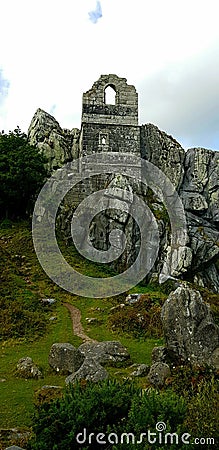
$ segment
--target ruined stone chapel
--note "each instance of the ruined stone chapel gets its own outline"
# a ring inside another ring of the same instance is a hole
[[[174,138],[150,123],[138,125],[138,95],[134,86],[127,83],[126,78],[122,78],[114,74],[100,75],[100,77],[87,92],[83,93],[82,104],[81,129],[66,130],[62,128],[54,117],[41,109],[36,110],[27,133],[30,144],[35,145],[47,156],[49,168],[51,172],[63,166],[66,162],[75,161],[79,158],[97,154],[111,153],[118,154],[117,163],[119,159],[119,154],[124,153],[137,156],[147,160],[157,167],[170,179],[181,198],[184,206],[187,220],[188,236],[188,242],[186,247],[182,249],[177,275],[219,292],[219,274],[218,257],[219,253],[218,238],[219,206],[218,172],[219,152],[203,148],[192,148],[186,151],[182,147]],[[149,205],[156,218],[159,227],[160,237],[160,248],[158,258],[151,274],[159,272],[166,258],[166,250],[170,244],[170,235],[165,222],[166,214],[159,198],[151,196]],[[114,179],[100,174],[94,181],[90,176],[92,169],[89,164],[78,164],[77,173],[87,174],[88,178],[74,190],[73,195],[69,200],[71,205],[76,204],[91,193],[99,189],[103,189]],[[130,243],[137,240],[136,232],[129,222],[123,222],[123,216],[115,217],[116,226],[130,234]],[[127,159],[127,166],[132,167],[132,159]],[[109,99],[109,90],[113,96]]]

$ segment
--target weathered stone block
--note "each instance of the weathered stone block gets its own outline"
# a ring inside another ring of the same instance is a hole
[[[95,360],[100,364],[113,364],[120,362],[125,362],[130,359],[130,356],[127,349],[118,341],[102,341],[104,342],[92,343],[84,343],[78,348],[85,357],[90,357]]]
[[[82,353],[72,345],[69,343],[54,343],[51,347],[48,360],[50,365],[56,372],[63,373],[71,373],[76,372],[80,368],[84,361],[84,357]]]
[[[185,286],[181,286],[171,293],[162,308],[162,312],[161,316],[166,344],[167,349],[177,356],[176,357],[194,364],[208,364],[213,353],[219,345],[219,328],[214,322],[212,314],[209,306],[205,304],[199,292]]]
[[[147,378],[148,378],[148,381],[156,387],[159,388],[163,387],[163,386],[165,383],[166,377],[167,379],[170,375],[171,374],[169,366],[167,364],[160,362],[156,362],[158,363],[155,363],[151,366],[150,371]]]
[[[68,376],[65,380],[66,384],[73,383],[80,380],[85,380],[89,381],[96,382],[102,381],[108,378],[108,372],[99,364],[97,360],[91,357],[87,357],[78,371]]]

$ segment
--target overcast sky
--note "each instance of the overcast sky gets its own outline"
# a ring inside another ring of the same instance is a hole
[[[82,93],[88,90],[101,74],[113,73],[126,78],[129,84],[134,84],[139,94],[139,123],[153,123],[177,139],[185,149],[190,147],[199,146],[219,150],[219,0],[34,0],[1,0],[0,5],[1,20],[0,33],[0,130],[14,129],[18,124],[25,133],[38,106],[55,116],[62,127],[69,128],[80,127]]]

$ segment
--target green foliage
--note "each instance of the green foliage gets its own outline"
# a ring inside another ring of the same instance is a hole
[[[45,313],[37,295],[28,288],[27,284],[20,275],[19,267],[4,248],[0,246],[0,329],[0,339],[6,340],[6,339],[22,337],[32,337],[37,334],[38,335],[43,334],[46,329]]]
[[[181,366],[172,371],[172,378],[169,379],[169,384],[174,391],[185,398],[187,405],[187,411],[184,422],[184,429],[188,432],[195,438],[215,438],[215,444],[219,436],[218,432],[219,428],[219,418],[218,414],[219,398],[219,373],[215,368],[208,366],[199,366],[195,367],[187,366]],[[205,443],[205,449],[212,448],[212,445]],[[203,444],[198,444],[196,448],[203,448]]]
[[[185,396],[191,398],[196,394],[198,390],[200,385],[204,380],[208,382],[211,381],[212,377],[216,380],[219,380],[219,375],[216,369],[210,366],[197,366],[197,367],[186,365],[181,365],[172,370],[172,374],[171,378],[169,378],[168,382],[172,389],[177,393]]]
[[[180,435],[183,431],[183,423],[186,413],[187,407],[184,399],[173,392],[170,391],[166,392],[158,392],[152,389],[145,392],[139,397],[135,396],[130,409],[126,426],[126,430],[132,432],[138,439],[142,433],[147,433],[148,428],[152,434],[154,432],[157,439],[156,444],[156,448],[162,447],[158,441],[158,433],[155,425],[160,422],[165,423],[166,427],[165,432],[172,433],[177,433]],[[141,439],[143,440],[142,444],[138,444],[137,448],[142,449],[146,449],[150,448],[148,445],[147,440]],[[116,447],[122,450],[123,448],[128,449],[132,449],[133,445],[120,445]],[[171,448],[182,448],[181,444],[176,446],[172,445]],[[124,432],[124,428],[121,432]]]
[[[155,301],[149,294],[144,294],[137,302],[132,305],[123,307],[110,315],[109,322],[110,326],[114,329],[122,331],[127,333],[131,333],[135,337],[153,337],[158,338],[162,336],[161,309],[162,300]]]
[[[37,194],[46,178],[47,174],[45,167],[46,160],[44,156],[40,154],[36,148],[27,143],[27,136],[18,128],[8,134],[1,132],[0,137],[0,214],[2,218],[7,217],[13,218],[22,217],[30,213],[32,206]]]
[[[86,428],[87,434],[93,433],[96,435],[101,432],[108,436],[110,432],[117,433],[119,437],[124,431],[131,431],[137,435],[139,432],[144,431],[149,427],[154,429],[157,421],[166,421],[169,430],[175,431],[179,424],[183,422],[186,410],[186,406],[184,400],[175,394],[169,394],[152,390],[146,391],[142,391],[130,382],[119,383],[115,381],[107,381],[97,384],[83,382],[68,387],[63,397],[52,402],[42,404],[37,407],[36,413],[34,419],[34,427],[35,437],[29,445],[28,449],[37,450],[45,450],[49,448],[52,450],[64,450],[72,448],[77,449],[91,449],[96,450],[97,446],[95,439],[89,445],[81,447],[81,445],[77,443],[76,436]],[[112,448],[112,446],[103,445],[99,448]],[[130,448],[123,445],[121,448]],[[121,447],[115,446],[116,449]]]
[[[26,339],[9,339],[1,344],[1,352],[0,379],[4,379],[8,381],[0,383],[0,394],[1,400],[0,419],[1,427],[5,428],[24,427],[30,427],[32,414],[34,409],[33,404],[35,390],[39,391],[43,385],[54,385],[65,386],[65,380],[66,376],[56,374],[50,367],[48,361],[48,355],[51,347],[54,342],[68,342],[77,347],[83,342],[72,334],[72,323],[67,309],[63,305],[54,306],[52,314],[58,318],[48,325],[47,332],[36,338],[36,334],[33,327],[32,340]],[[43,379],[26,379],[19,377],[15,377],[16,366],[19,359],[26,356],[30,356],[43,373]],[[26,449],[26,445],[22,445],[21,447]],[[6,445],[2,448],[5,448],[10,445]],[[38,395],[38,401],[41,401]],[[1,439],[0,441],[0,450],[1,448]]]
[[[218,416],[219,398],[218,382],[213,376],[210,380],[202,379],[197,388],[196,394],[193,398],[189,403],[188,410],[186,417],[185,426],[193,436],[199,436],[214,437],[215,439],[219,439],[219,414]]]
[[[64,450],[72,448],[80,448],[76,441],[76,435],[86,427],[88,433],[93,432],[106,431],[111,428],[116,424],[121,422],[124,417],[127,417],[133,396],[139,391],[133,384],[127,383],[120,384],[115,381],[107,381],[99,384],[88,383],[84,382],[68,387],[64,396],[51,403],[45,403],[37,408],[34,420],[34,425],[33,429],[36,435],[35,441],[31,443],[29,448],[36,450],[53,449]],[[96,443],[89,445],[89,449],[96,450]]]
[[[33,423],[34,438],[30,441],[27,448],[31,450],[63,450],[69,448],[85,450],[87,449],[96,450],[97,446],[102,449],[127,450],[135,448],[130,437],[129,443],[125,438],[123,442],[118,441],[116,445],[97,445],[96,439],[97,433],[104,433],[106,442],[110,433],[120,439],[123,433],[131,433],[135,438],[135,442],[140,439],[141,433],[144,434],[142,442],[138,442],[136,448],[143,450],[150,449],[147,439],[148,430],[156,436],[156,448],[165,449],[164,438],[166,433],[175,434],[179,436],[178,444],[174,439],[169,448],[173,449],[182,448],[180,449],[192,448],[188,445],[184,445],[180,437],[185,433],[189,433],[191,445],[195,438],[201,438],[213,437],[216,444],[218,429],[218,418],[217,409],[219,397],[216,381],[213,376],[210,380],[202,379],[197,390],[191,398],[186,396],[179,395],[169,388],[164,391],[160,391],[150,388],[142,390],[129,381],[119,383],[115,381],[107,381],[96,384],[84,381],[73,386],[69,386],[64,393],[63,397],[55,400],[45,398],[45,403],[37,402]],[[76,437],[78,433],[82,433],[86,428],[86,441],[82,446],[77,441]],[[162,433],[158,433],[156,426],[159,422],[163,422],[166,427]],[[88,443],[88,437],[90,433],[94,433],[90,443]],[[205,449],[211,448],[206,442]],[[198,450],[202,444],[196,444]],[[159,443],[159,435],[161,435],[162,439]]]
[[[25,302],[16,300],[9,298],[0,298],[0,330],[1,328],[0,338],[4,340],[12,338],[18,338],[23,337],[28,338],[32,338],[37,335],[42,335],[46,330],[46,326],[44,314],[42,312],[40,313],[38,306],[32,301],[25,306]]]
[[[96,299],[80,298],[62,290],[47,278],[37,260],[33,247],[30,228],[27,222],[15,222],[4,220],[0,229],[0,288],[3,301],[1,305],[2,315],[1,329],[7,325],[13,332],[14,339],[8,339],[2,344],[1,371],[0,378],[7,381],[0,383],[1,399],[2,428],[31,426],[34,390],[39,389],[44,385],[65,385],[65,377],[53,373],[48,366],[48,355],[51,345],[55,342],[70,342],[77,347],[82,341],[73,335],[70,317],[62,302],[72,303],[80,309],[82,314],[82,323],[88,336],[98,340],[120,340],[128,349],[134,363],[149,363],[153,346],[162,345],[162,340],[145,338],[148,328],[144,329],[143,334],[135,330],[137,338],[133,338],[133,333],[127,330],[121,333],[122,329],[119,325],[115,332],[107,326],[109,318],[113,316],[110,310],[112,306],[116,306],[124,301],[125,294],[112,299]],[[38,405],[33,423],[37,432],[37,442],[32,442],[28,447],[35,449],[64,449],[77,448],[74,433],[82,431],[86,419],[90,428],[99,431],[133,432],[146,427],[152,431],[156,420],[163,420],[167,425],[167,429],[175,432],[183,430],[195,436],[216,436],[218,395],[216,391],[217,383],[215,371],[211,367],[195,368],[185,366],[174,369],[163,391],[157,393],[154,389],[149,390],[147,380],[143,378],[136,382],[145,390],[140,394],[138,389],[126,382],[124,387],[123,379],[129,377],[134,368],[108,369],[111,377],[121,378],[121,387],[108,387],[82,385],[77,388],[68,388],[75,393],[66,395],[60,400],[53,402],[50,394],[38,397]],[[132,311],[136,309],[136,314],[143,312],[149,313],[152,306],[160,308],[166,297],[161,291],[159,286],[141,286],[134,287],[131,292],[142,292],[146,294],[145,301],[129,307]],[[34,362],[43,370],[44,380],[15,378],[15,370],[18,359],[27,355],[33,358]],[[101,276],[103,269],[88,261],[85,264],[75,251],[69,248],[69,261],[81,271],[89,272],[91,276]],[[57,303],[49,310],[43,310],[39,298],[52,297],[57,298]],[[218,296],[206,292],[205,300],[216,306]],[[98,326],[88,324],[85,317],[94,317],[98,319]],[[47,330],[39,337],[43,330],[38,320],[39,315],[44,327],[48,323]],[[122,444],[121,449],[135,449],[134,445]],[[51,314],[57,318],[49,323],[48,318]],[[31,340],[19,339],[20,336],[27,337],[31,336]],[[94,442],[93,449],[102,448]],[[196,445],[196,449],[209,447]],[[166,445],[160,448],[175,448]],[[184,416],[185,404],[188,410]],[[51,401],[50,405],[41,403]],[[120,449],[116,444],[114,450]],[[61,434],[61,442],[59,436],[59,430]],[[26,444],[20,446],[26,448]],[[158,448],[154,445],[150,448]]]
[[[13,226],[13,222],[9,219],[6,218],[0,222],[0,230],[3,229],[11,229]]]
[[[52,388],[49,386],[44,386],[43,390],[42,388],[36,391],[34,395],[34,402],[36,407],[38,407],[46,403],[50,403],[58,398],[62,397],[63,393],[63,389],[60,385],[60,387]]]

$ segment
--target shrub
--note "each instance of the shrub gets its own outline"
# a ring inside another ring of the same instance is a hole
[[[215,445],[218,438],[219,439],[218,433],[219,425],[218,409],[219,401],[218,385],[219,381],[219,374],[217,370],[210,366],[199,366],[195,367],[189,366],[181,366],[172,370],[172,376],[169,380],[169,384],[173,390],[184,397],[187,403],[187,412],[184,423],[185,431],[191,434],[193,438],[215,438]],[[201,448],[212,448],[212,445],[206,443],[204,447],[203,444],[195,445],[197,449]]]
[[[115,424],[121,422],[124,417],[127,417],[133,396],[140,390],[132,384],[128,383],[119,384],[117,381],[106,381],[99,384],[96,384],[83,382],[67,388],[63,398],[58,399],[51,403],[45,403],[37,407],[35,416],[33,429],[36,435],[35,440],[29,444],[29,449],[40,450],[64,450],[72,448],[76,449],[81,448],[76,439],[76,435],[86,427],[88,434],[91,433],[105,432]],[[89,445],[89,449],[96,450],[97,443]]]
[[[4,340],[12,338],[25,337],[32,337],[38,335],[43,335],[46,330],[45,314],[37,310],[37,305],[34,310],[34,303],[29,302],[25,307],[25,302],[17,298],[16,300],[9,298],[2,297],[0,300],[0,338]]]
[[[185,401],[173,392],[158,392],[152,389],[147,391],[141,390],[129,381],[121,383],[114,381],[106,381],[98,384],[83,382],[68,387],[63,397],[50,403],[38,404],[33,423],[33,430],[36,436],[29,444],[28,449],[37,450],[53,450],[80,449],[120,449],[119,442],[114,447],[113,443],[109,444],[108,437],[110,433],[115,434],[120,438],[122,433],[130,432],[135,433],[138,439],[138,432],[149,430],[154,431],[157,421],[165,421],[168,431],[176,432],[181,427],[186,411]],[[78,443],[76,437],[78,433],[82,433],[86,427],[87,439],[84,446]],[[98,445],[95,439],[98,433],[105,433],[106,444]],[[134,448],[128,444],[122,444],[121,449]],[[90,433],[95,433],[89,445],[88,437]],[[149,448],[143,446],[137,448]]]
[[[184,399],[171,391],[163,392],[159,392],[153,389],[143,392],[140,398],[136,396],[133,400],[129,413],[126,427],[126,432],[130,432],[134,434],[137,443],[140,439],[141,433],[145,433],[147,435],[142,438],[142,443],[139,442],[136,446],[139,449],[159,448],[163,447],[164,439],[163,434],[168,433],[177,433],[180,437],[183,432],[183,423],[186,412],[186,403]],[[148,442],[148,434],[147,436],[148,429],[151,433],[155,433],[152,438],[157,440],[156,441],[154,446],[150,446]],[[131,445],[127,443],[126,445],[122,444],[115,447],[116,450],[130,449],[130,450],[134,448],[132,443]],[[155,426],[160,423],[164,423],[163,433],[160,433],[162,440],[159,444],[159,433],[157,427]],[[174,445],[174,442],[171,446],[171,449],[183,448],[179,438],[179,444]],[[120,431],[124,433],[124,429]]]
[[[214,380],[218,380],[218,373],[216,369],[210,366],[199,366],[181,365],[172,370],[172,377],[168,381],[169,384],[174,391],[180,395],[186,396],[188,398],[192,398],[198,391],[200,384],[204,380],[207,382],[211,380],[213,376]]]
[[[39,299],[39,294],[31,290],[31,287],[25,279],[27,275],[23,279],[22,272],[26,273],[25,268],[28,267],[29,259],[22,256],[23,254],[22,250],[29,251],[29,246],[31,251],[32,244],[30,231],[24,235],[21,240],[19,236],[15,237],[10,234],[8,239],[7,234],[2,234],[5,245],[0,247],[0,338],[4,340],[12,338],[21,338],[25,337],[32,338],[45,333],[47,325],[46,315],[46,311]],[[15,253],[11,254],[11,247]],[[6,243],[10,240],[10,244]]]
[[[0,204],[1,216],[2,218],[7,217],[13,218],[22,217],[30,213],[36,196],[40,189],[48,174],[45,168],[46,159],[36,148],[28,144],[27,136],[18,128],[8,134],[1,132],[0,135],[0,183],[1,187],[0,194]]]
[[[114,312],[109,319],[109,323],[112,328],[117,329],[123,332],[131,333],[135,337],[151,337],[158,338],[162,336],[161,310],[161,306],[159,302],[153,302],[152,298],[147,293],[133,305],[122,308],[118,311]]]
[[[198,437],[214,437],[216,444],[216,440],[219,439],[219,417],[218,412],[219,400],[218,381],[213,377],[209,380],[202,379],[198,386],[197,391],[189,403],[188,410],[185,421],[185,426],[193,436]],[[201,444],[199,448],[204,447]],[[213,446],[209,447],[205,446],[205,448],[210,448]]]

